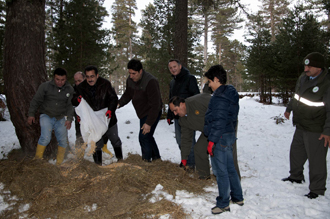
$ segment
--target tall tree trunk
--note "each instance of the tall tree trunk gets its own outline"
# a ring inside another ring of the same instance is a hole
[[[132,58],[132,54],[133,56],[132,51],[132,32],[130,28],[129,30],[129,60],[133,59]],[[131,22],[132,17],[131,19],[132,14],[130,12],[129,17],[129,27],[131,27],[132,23]],[[131,7],[130,10],[131,12]]]
[[[22,149],[28,155],[34,155],[38,139],[40,135],[39,117],[36,115],[37,123],[31,126],[27,125],[27,116],[30,103],[40,84],[46,81],[45,54],[45,0],[32,1],[30,0],[13,0],[7,2],[6,28],[5,31],[4,74],[5,88],[8,107],[13,124]]]
[[[204,58],[204,72],[208,71],[207,70],[206,67],[208,59],[208,53],[207,55],[208,47],[208,26],[209,28],[208,21],[209,23],[208,18],[208,14],[206,11],[204,14],[204,48],[203,52]]]
[[[176,0],[175,19],[175,28],[174,49],[174,56],[175,58],[180,60],[180,61],[183,66],[187,66],[188,60],[188,46],[187,42],[188,32],[187,34],[188,28],[188,1],[186,0]]]

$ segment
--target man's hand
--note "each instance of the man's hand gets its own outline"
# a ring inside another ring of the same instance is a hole
[[[214,143],[210,141],[209,141],[208,145],[207,150],[211,157],[213,157],[214,156],[213,151],[214,147]]]
[[[141,129],[142,131],[143,129],[142,134],[144,134],[144,135],[150,132],[151,125],[150,127],[148,124],[144,123]]]
[[[174,124],[173,123],[171,119],[167,119],[167,121],[168,125]]]
[[[325,147],[329,146],[330,149],[330,137],[330,136],[322,134],[321,135],[319,139],[320,140],[322,140],[324,137],[324,147]]]
[[[27,121],[29,125],[31,125],[35,123],[35,117],[29,116],[28,119],[28,121]]]
[[[80,94],[77,99],[78,103],[80,103],[82,98],[82,96]]]
[[[65,125],[68,131],[71,127],[71,121],[65,121]]]
[[[289,120],[290,114],[290,112],[285,112],[284,114],[285,118]]]
[[[105,114],[108,119],[112,118],[111,117],[111,111],[109,110],[107,110],[106,114]]]

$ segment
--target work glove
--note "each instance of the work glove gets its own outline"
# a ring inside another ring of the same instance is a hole
[[[77,121],[80,123],[81,120],[79,116],[77,114]]]
[[[111,117],[111,111],[109,110],[107,110],[106,114],[105,114],[108,119],[112,118]]]
[[[173,124],[172,120],[171,119],[167,119],[167,123],[170,125]]]
[[[82,96],[80,94],[77,99],[78,103],[82,102],[81,101]]]
[[[181,160],[181,162],[185,168],[186,164],[187,166],[187,160]]]
[[[207,150],[211,157],[215,156],[214,155],[213,152],[215,147],[213,142],[211,141],[209,141],[208,145]]]

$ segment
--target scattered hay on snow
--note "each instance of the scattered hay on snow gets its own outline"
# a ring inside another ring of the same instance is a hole
[[[156,161],[151,163],[143,162],[140,155],[131,155],[126,159],[116,163],[101,167],[86,160],[69,160],[58,167],[43,160],[23,159],[21,155],[14,153],[6,160],[0,160],[0,182],[6,185],[4,189],[11,192],[9,196],[18,198],[12,201],[7,194],[1,194],[6,202],[12,206],[1,213],[1,218],[17,218],[23,215],[27,218],[158,218],[163,215],[168,215],[172,218],[184,218],[188,217],[181,206],[165,199],[154,202],[150,202],[153,197],[152,192],[158,184],[162,185],[164,191],[174,196],[177,190],[185,190],[199,195],[204,192],[203,188],[212,184],[213,181],[198,180],[196,174],[189,174],[175,164],[168,161]],[[31,205],[28,210],[21,212],[20,208],[27,204]]]

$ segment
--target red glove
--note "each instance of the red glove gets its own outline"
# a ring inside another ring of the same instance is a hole
[[[112,118],[111,117],[111,111],[109,110],[107,110],[106,114],[105,114],[108,119]]]
[[[185,168],[186,164],[187,166],[187,160],[181,160],[181,162]]]
[[[80,123],[81,120],[79,116],[77,114],[77,121]]]
[[[80,94],[77,99],[77,100],[80,104],[82,96]]]
[[[213,157],[213,149],[214,143],[210,141],[209,141],[208,145],[207,150],[211,157],[212,155]]]
[[[174,123],[170,120],[172,119],[167,119],[167,123],[170,125]]]

